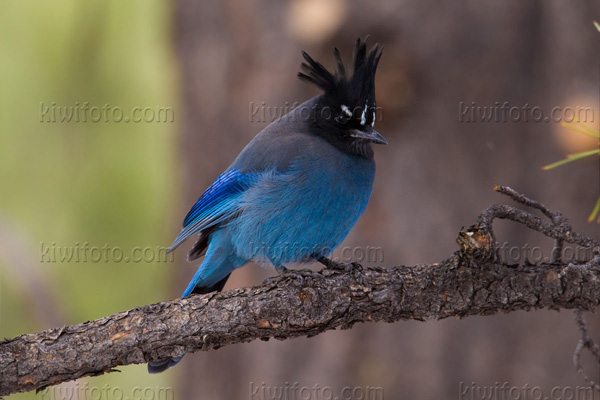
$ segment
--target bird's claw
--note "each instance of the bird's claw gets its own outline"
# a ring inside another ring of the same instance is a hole
[[[357,278],[358,282],[362,285],[366,285],[366,277],[363,271],[364,271],[362,265],[358,263],[354,262],[350,263],[350,268],[349,272],[352,274],[357,276]]]
[[[275,268],[279,275],[283,275],[289,273],[290,271],[289,269],[284,266],[277,266]]]
[[[297,278],[301,281],[301,285],[304,285],[304,274],[308,272],[313,272],[309,269],[297,270],[291,270],[283,266],[277,266],[275,268],[278,274],[277,276],[269,277],[264,280],[263,284],[285,277],[293,278]]]
[[[364,274],[362,265],[356,262],[345,263],[341,263],[324,257],[318,259],[327,269],[334,270],[343,271],[353,275],[358,275],[357,278],[360,284],[364,285],[366,283],[366,279]]]

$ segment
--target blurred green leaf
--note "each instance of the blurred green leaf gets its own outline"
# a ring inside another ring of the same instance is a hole
[[[600,133],[586,127],[582,124],[577,122],[578,123],[564,123],[564,122],[560,125],[568,129],[584,134],[584,135],[592,137],[598,139],[600,138]]]
[[[0,78],[2,85],[0,100],[0,214],[5,216],[22,232],[24,248],[29,248],[34,270],[43,271],[49,285],[59,294],[57,301],[65,312],[65,325],[82,322],[167,298],[173,263],[154,260],[127,263],[109,259],[98,262],[40,262],[40,246],[68,248],[88,242],[90,247],[120,248],[127,256],[136,246],[152,248],[169,245],[177,227],[173,201],[178,189],[175,177],[177,134],[177,81],[171,29],[172,4],[164,1],[126,2],[112,0],[80,2],[72,0],[33,3],[16,0],[4,0],[0,17]],[[85,103],[100,108],[107,104],[128,113],[135,107],[172,107],[175,111],[175,122],[52,122],[40,120],[41,106],[73,107]],[[0,273],[0,336],[5,337],[50,328],[37,322],[30,311],[35,306],[20,285],[7,274]],[[148,376],[144,365],[123,368],[124,373],[95,378],[91,386],[119,388],[129,395],[132,387],[167,383],[173,376]],[[17,399],[36,399],[34,392],[9,397]],[[0,264],[1,273],[8,270],[3,258]],[[84,379],[73,384],[84,386]]]
[[[600,224],[600,197],[599,197],[596,204],[589,217],[588,218],[588,222],[592,222],[597,216],[598,218],[597,223]]]
[[[589,151],[583,152],[567,155],[567,158],[559,161],[552,164],[547,165],[543,167],[544,170],[548,170],[577,160],[580,159],[598,154],[600,154],[600,150],[593,150]]]

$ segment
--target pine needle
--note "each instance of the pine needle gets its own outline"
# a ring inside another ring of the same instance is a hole
[[[589,217],[588,218],[588,222],[592,222],[598,215],[598,218],[597,223],[600,224],[600,215],[599,217],[600,211],[600,197],[599,197],[597,202]]]
[[[565,164],[570,162],[590,156],[598,154],[600,154],[600,150],[597,149],[595,150],[588,151],[572,154],[567,155],[567,158],[551,164],[547,165],[543,167],[543,170],[548,170]]]

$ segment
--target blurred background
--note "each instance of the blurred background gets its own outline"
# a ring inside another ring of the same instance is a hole
[[[0,7],[0,306],[0,336],[7,337],[90,320],[139,306],[179,297],[198,265],[185,263],[187,248],[180,249],[172,258],[164,255],[189,208],[254,135],[272,120],[268,111],[280,110],[318,94],[318,90],[296,79],[303,49],[329,68],[334,63],[332,50],[337,45],[349,63],[356,38],[371,35],[371,42],[386,45],[376,78],[377,105],[382,108],[376,128],[390,143],[376,148],[377,176],[369,208],[343,245],[347,248],[381,248],[383,255],[360,260],[366,265],[411,265],[441,261],[457,249],[455,238],[461,226],[470,226],[489,204],[509,201],[491,191],[494,184],[509,185],[569,217],[577,231],[599,238],[600,225],[586,221],[599,195],[599,164],[596,156],[546,172],[541,168],[573,152],[597,149],[598,141],[562,127],[558,121],[582,120],[590,128],[598,130],[599,34],[591,22],[600,18],[598,1],[470,1],[462,2],[382,0],[375,2],[328,0],[263,1],[67,1],[39,2],[4,0]],[[350,386],[356,399],[366,399],[370,388],[381,388],[385,398],[478,398],[470,387],[538,387],[547,394],[552,390],[587,386],[571,364],[578,335],[571,312],[536,311],[461,320],[360,324],[349,330],[284,341],[254,342],[187,356],[178,367],[159,375],[148,376],[145,365],[121,367],[121,373],[68,383],[45,392],[14,395],[10,399],[51,398],[120,398],[230,399],[263,398],[256,388],[329,387],[335,394]],[[523,261],[532,247],[549,257],[551,241],[516,224],[497,222],[498,239],[508,247],[513,262]],[[275,272],[251,265],[235,272],[225,288],[255,285]],[[599,316],[588,314],[592,336],[600,341]],[[599,367],[586,359],[589,374],[600,380]],[[490,106],[500,117],[479,117]],[[584,110],[585,117],[575,117],[566,110]]]

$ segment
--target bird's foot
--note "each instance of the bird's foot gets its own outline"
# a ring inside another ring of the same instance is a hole
[[[268,282],[278,280],[286,274],[287,274],[291,271],[284,266],[275,266],[275,270],[277,271],[278,275],[266,278],[262,283],[264,284]]]
[[[299,278],[301,280],[301,284],[304,285],[304,277],[302,273],[306,271],[307,270],[301,270],[299,271],[295,270],[291,270],[287,268],[284,266],[275,266],[275,270],[277,271],[278,275],[276,276],[270,277],[264,280],[263,283],[264,284],[270,281],[274,280],[278,280],[284,277],[284,276],[295,277]]]
[[[325,257],[317,257],[316,260],[324,265],[329,269],[339,270],[343,271],[352,272],[352,273],[356,271],[362,272],[363,268],[359,263],[355,262],[347,263],[343,263],[335,261]]]
[[[364,273],[362,265],[356,262],[345,263],[341,263],[322,256],[316,258],[316,260],[324,265],[328,269],[342,271],[347,272],[354,275],[358,275],[359,283],[364,284],[366,282]]]
[[[279,275],[281,275],[286,274],[290,272],[290,270],[284,266],[275,266],[275,268]]]

